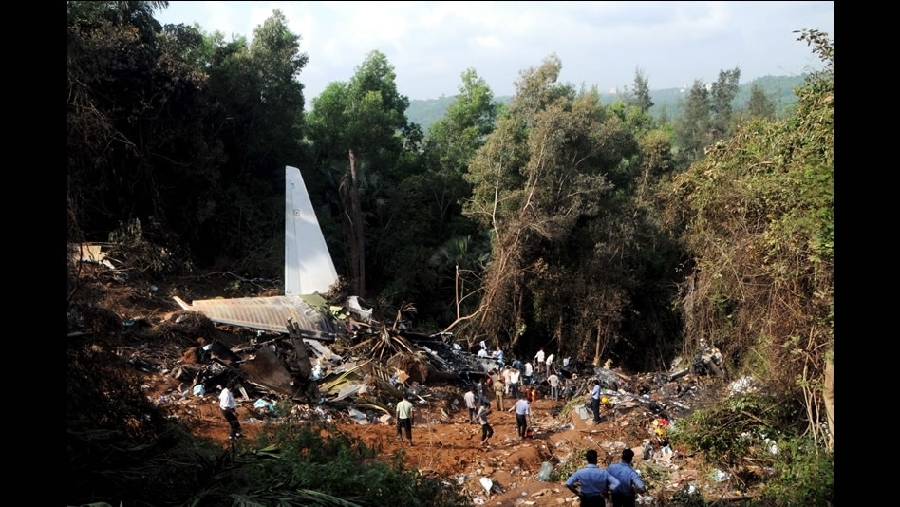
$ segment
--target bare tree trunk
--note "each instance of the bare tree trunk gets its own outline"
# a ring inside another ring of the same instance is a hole
[[[361,296],[365,296],[365,242],[363,220],[359,192],[359,182],[355,156],[351,148],[348,152],[350,168],[350,186],[349,190],[350,204],[350,227],[351,239],[350,243],[351,253],[351,268],[355,293]]]
[[[517,282],[516,287],[518,293],[516,302],[513,322],[514,322],[515,329],[513,330],[510,348],[515,348],[520,337],[519,330],[519,325],[523,322],[522,313],[522,307],[524,303],[524,292],[520,290]]]
[[[834,362],[826,359],[824,382],[824,390],[823,395],[829,428],[830,435],[828,439],[828,445],[829,449],[833,450],[834,440]]]
[[[596,320],[596,325],[597,337],[595,346],[594,357],[592,363],[595,367],[600,364],[601,344],[603,334],[602,329],[602,324],[600,319]]]

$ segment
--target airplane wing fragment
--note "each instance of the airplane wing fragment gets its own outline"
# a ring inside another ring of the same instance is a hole
[[[301,330],[303,338],[332,341],[340,335],[346,335],[347,331],[341,322],[323,310],[316,309],[301,296],[278,296],[196,300],[190,305],[176,296],[176,301],[182,309],[202,313],[214,322],[253,329],[259,329],[285,333],[289,333],[287,325],[289,320],[297,324]]]

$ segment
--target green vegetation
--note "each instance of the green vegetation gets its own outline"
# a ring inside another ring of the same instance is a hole
[[[300,167],[339,274],[347,274],[344,287],[370,300],[381,318],[394,318],[402,307],[422,330],[447,329],[473,342],[482,339],[517,356],[552,343],[558,356],[599,364],[607,359],[630,370],[663,370],[677,356],[693,353],[702,339],[722,349],[727,376],[753,375],[772,397],[749,412],[762,420],[770,402],[793,408],[802,431],[772,423],[791,460],[771,464],[777,475],[769,492],[777,501],[810,500],[833,479],[834,236],[834,108],[833,39],[812,29],[798,35],[827,66],[795,88],[787,78],[767,77],[739,87],[740,68],[725,69],[709,88],[697,80],[688,90],[649,91],[653,79],[637,69],[632,91],[613,97],[558,81],[563,62],[553,55],[521,73],[514,98],[497,98],[473,68],[461,74],[460,95],[442,102],[440,117],[414,120],[412,103],[397,89],[395,69],[380,51],[372,51],[347,81],[334,81],[304,114],[303,71],[309,59],[279,10],[257,27],[252,44],[185,26],[159,26],[152,14],[167,2],[67,2],[67,242],[114,240],[126,255],[148,257],[146,277],[215,269],[274,280],[282,276],[284,165]],[[122,380],[109,377],[110,360],[69,339],[68,449],[73,479],[72,502],[122,498],[133,490],[163,505],[204,488],[233,462],[186,442]],[[282,485],[262,483],[253,460],[216,495],[280,494]],[[688,434],[684,442],[736,465],[752,449]],[[296,469],[270,469],[293,494],[310,486]],[[332,461],[367,454],[356,442],[337,441]],[[376,469],[381,476],[409,482],[414,475],[403,469]],[[99,330],[118,318],[97,311],[86,318]],[[134,401],[112,411],[101,409],[107,398]],[[726,418],[724,411],[709,413],[698,429]],[[274,437],[265,445],[288,448],[293,440]],[[71,278],[67,289],[70,302],[80,287]],[[430,484],[408,490],[432,493]]]
[[[734,100],[735,109],[739,111],[749,107],[753,86],[757,87],[774,103],[778,117],[786,117],[798,100],[794,90],[803,83],[806,76],[764,76],[747,83],[740,84]],[[652,103],[648,110],[651,116],[658,119],[681,117],[683,113],[683,103],[687,89],[677,88],[649,89],[649,97]],[[456,97],[442,97],[437,99],[425,100],[411,100],[407,112],[409,120],[418,124],[426,131],[432,123],[442,118],[448,106],[454,101]],[[623,98],[621,94],[600,93],[601,104],[610,104]],[[499,96],[497,102],[507,104],[514,98],[510,96]],[[649,82],[651,76],[644,76]]]

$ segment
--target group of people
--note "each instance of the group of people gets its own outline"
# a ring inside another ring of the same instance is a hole
[[[634,452],[627,448],[622,451],[621,460],[612,464],[605,470],[598,465],[598,455],[596,450],[588,450],[586,454],[587,466],[577,470],[566,482],[566,486],[579,498],[581,507],[605,507],[607,499],[611,500],[612,507],[635,507],[635,493],[646,491],[646,486],[640,478],[640,474],[633,469],[632,464]]]

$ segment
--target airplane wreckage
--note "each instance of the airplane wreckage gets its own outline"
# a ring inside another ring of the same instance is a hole
[[[368,379],[369,383],[377,382],[371,376],[373,365],[363,368],[368,362],[335,354],[326,344],[337,345],[350,351],[364,351],[368,358],[400,355],[403,365],[395,365],[392,372],[379,368],[381,386],[399,393],[395,386],[409,380],[420,383],[428,379],[450,382],[473,375],[485,375],[480,360],[465,360],[463,355],[455,355],[448,339],[450,334],[428,336],[409,332],[398,317],[397,325],[389,326],[372,319],[372,310],[363,308],[358,297],[349,296],[342,306],[330,305],[323,295],[339,280],[300,172],[296,167],[286,166],[285,263],[285,294],[276,296],[194,300],[191,305],[176,296],[175,300],[183,310],[198,313],[215,323],[245,329],[257,334],[248,344],[226,343],[221,334],[211,343],[203,342],[186,354],[187,361],[175,373],[179,380],[214,385],[221,383],[224,372],[298,401],[322,401],[324,397],[317,385],[340,379]],[[351,390],[337,393],[336,398],[342,399],[366,385],[353,383]],[[220,365],[210,371],[196,367],[201,365]],[[429,344],[432,348],[415,346],[414,342]],[[444,356],[434,351],[441,348]]]
[[[310,413],[315,405],[348,406],[350,415],[359,422],[390,419],[392,404],[405,392],[421,403],[431,402],[437,386],[471,386],[490,378],[502,364],[502,359],[464,350],[450,333],[422,334],[411,331],[399,312],[395,321],[376,321],[359,297],[349,296],[341,306],[329,303],[325,296],[339,280],[298,168],[286,166],[285,265],[285,295],[184,301],[175,295],[174,299],[183,311],[175,313],[155,331],[198,337],[179,359],[164,365],[136,356],[130,362],[141,369],[161,371],[187,386],[178,394],[202,396],[217,385],[234,385],[245,401],[256,399],[255,407],[275,407],[266,398],[290,398],[298,407],[305,406]],[[600,380],[606,394],[632,406],[643,405],[653,412],[677,414],[690,408],[678,400],[693,392],[681,385],[688,370],[698,373],[716,354],[706,351],[685,368],[634,379],[605,367],[571,363],[556,369],[563,381],[562,398],[567,399],[587,393],[592,379]],[[92,262],[112,268],[98,247],[84,245],[69,256],[75,261]],[[668,404],[647,396],[651,385],[670,387],[678,383],[679,387],[667,395]],[[446,404],[442,417],[455,410],[462,401],[454,387],[451,396],[443,396]],[[535,388],[546,396],[551,392],[545,377],[537,372]]]

